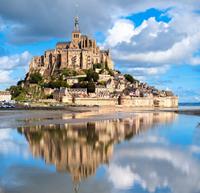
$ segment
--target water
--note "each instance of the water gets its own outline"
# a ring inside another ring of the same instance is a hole
[[[179,115],[172,113],[138,113],[125,118],[117,118],[109,120],[59,124],[29,125],[19,126],[16,128],[8,128],[0,129],[0,192],[11,193],[70,193],[74,192],[87,193],[127,193],[131,192],[144,193],[200,193],[200,128],[197,126],[200,121],[200,117],[195,116]]]
[[[179,109],[183,110],[182,109],[184,110],[185,108],[186,110],[189,109],[189,110],[194,109],[200,109],[200,103],[198,102],[194,103],[179,103]]]

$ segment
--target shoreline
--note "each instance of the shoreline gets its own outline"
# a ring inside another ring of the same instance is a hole
[[[29,109],[11,109],[13,110],[8,109],[0,110],[0,129],[7,128],[13,128],[39,125],[62,124],[67,124],[71,123],[73,124],[77,124],[85,122],[89,122],[109,120],[118,119],[122,119],[134,116],[141,113],[169,113],[182,114],[196,116],[200,116],[200,109],[168,109],[148,108],[150,109],[144,108],[120,107],[113,108],[103,107],[97,107],[69,106],[64,108],[36,108],[36,107]]]
[[[200,109],[181,109],[173,112],[176,112],[174,113],[189,115],[193,115],[200,116]]]
[[[132,107],[112,106],[96,106],[76,105],[70,105],[68,106],[44,106],[26,107],[22,107],[22,106],[14,108],[0,108],[0,112],[4,112],[9,111],[7,112],[18,111],[61,111],[71,113],[76,113],[89,112],[96,111],[111,112],[109,113],[116,112],[172,112],[180,114],[192,115],[196,115],[200,116],[200,107],[198,108],[185,108],[181,109],[177,108],[156,108]]]

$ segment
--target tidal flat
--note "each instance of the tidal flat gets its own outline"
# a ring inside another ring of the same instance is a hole
[[[0,111],[0,161],[1,165],[0,176],[0,193],[69,193],[73,192],[86,193],[124,193],[128,192],[147,193],[195,193],[200,192],[200,130],[199,126],[200,116],[180,114],[174,112],[160,111],[122,111],[110,109],[96,110],[94,111],[44,111],[40,110],[28,111]]]

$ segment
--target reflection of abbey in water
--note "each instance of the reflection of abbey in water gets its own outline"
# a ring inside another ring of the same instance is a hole
[[[18,131],[24,134],[29,143],[32,154],[36,157],[42,157],[47,164],[55,164],[57,171],[68,172],[71,174],[74,182],[78,182],[94,174],[95,174],[97,168],[102,164],[108,164],[113,152],[114,144],[124,140],[128,140],[139,133],[155,126],[159,123],[171,123],[175,118],[175,114],[171,113],[154,113],[149,114],[140,114],[131,118],[93,122],[89,123],[42,126],[37,126],[26,128],[19,128]]]

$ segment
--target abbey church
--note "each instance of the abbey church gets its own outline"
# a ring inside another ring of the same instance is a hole
[[[41,75],[52,75],[55,70],[61,70],[65,68],[78,70],[83,69],[88,69],[92,68],[94,64],[101,63],[106,64],[109,69],[113,69],[113,63],[110,54],[109,50],[101,50],[97,45],[96,41],[92,39],[85,35],[82,35],[79,26],[79,20],[76,16],[74,23],[74,29],[72,33],[72,40],[68,42],[58,42],[55,49],[45,51],[44,55],[40,56],[37,56],[33,58],[30,64],[30,68],[29,72],[33,73],[34,72],[40,72]]]

